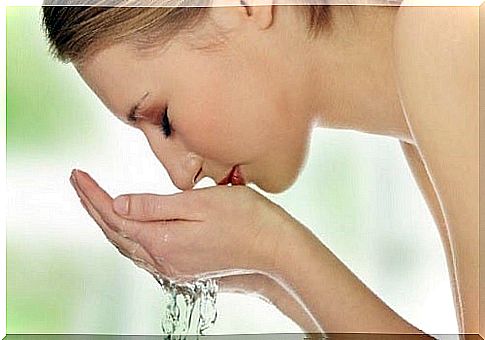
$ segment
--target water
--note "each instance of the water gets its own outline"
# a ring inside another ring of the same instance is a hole
[[[161,325],[162,333],[166,335],[164,339],[177,340],[185,340],[188,335],[200,335],[215,323],[217,317],[216,302],[218,287],[217,282],[213,279],[198,280],[187,283],[174,283],[157,275],[153,275],[157,282],[160,284],[162,292],[162,312]]]

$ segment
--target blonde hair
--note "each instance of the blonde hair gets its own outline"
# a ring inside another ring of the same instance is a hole
[[[122,42],[130,42],[139,50],[149,49],[157,43],[165,44],[179,34],[193,31],[207,19],[207,6],[210,6],[210,0],[199,0],[200,5],[205,3],[206,7],[108,7],[100,5],[103,1],[97,1],[96,6],[62,6],[63,0],[51,0],[48,5],[44,4],[42,11],[42,26],[47,37],[50,51],[59,61],[66,63],[72,62],[80,64],[94,54],[107,46]],[[294,6],[296,11],[303,15],[307,25],[307,32],[311,38],[316,38],[331,25],[330,6],[310,5],[308,6]]]

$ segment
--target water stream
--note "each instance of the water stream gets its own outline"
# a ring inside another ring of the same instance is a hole
[[[203,332],[214,324],[217,318],[216,301],[218,286],[215,279],[203,279],[185,283],[174,283],[157,275],[153,275],[161,287],[162,295],[161,329],[165,339],[170,340],[186,340],[188,336],[192,339],[196,336],[203,335]]]

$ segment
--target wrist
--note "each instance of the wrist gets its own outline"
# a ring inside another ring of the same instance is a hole
[[[249,244],[244,245],[242,250],[246,252],[246,262],[243,266],[243,268],[267,275],[276,280],[281,284],[281,279],[286,280],[285,274],[295,268],[295,266],[301,267],[311,261],[315,251],[321,251],[322,243],[315,237],[311,231],[294,218],[278,205],[261,195],[259,196],[262,199],[253,206],[253,223],[258,226]]]
[[[294,275],[296,271],[307,275],[311,275],[317,266],[325,247],[317,237],[305,226],[290,215],[285,212],[275,221],[279,230],[277,241],[272,255],[273,259],[271,268],[266,268],[266,272],[276,281],[287,289],[293,290],[297,279]]]
[[[268,218],[264,225],[270,232],[267,238],[267,245],[263,250],[262,258],[265,259],[262,264],[260,269],[269,276],[273,278],[280,278],[290,268],[300,264],[295,257],[299,252],[304,251],[305,243],[303,235],[307,229],[284,210],[275,204],[275,208],[271,214],[267,214]]]

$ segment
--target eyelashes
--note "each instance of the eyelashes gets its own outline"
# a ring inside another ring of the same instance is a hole
[[[160,129],[165,137],[166,138],[167,138],[171,135],[172,131],[172,129],[168,115],[168,108],[166,108],[163,112],[159,123]]]
[[[158,115],[159,118],[156,118],[154,122],[152,119],[152,123],[156,126],[158,126],[164,137],[169,138],[174,130],[172,127],[170,120],[168,116],[168,107],[161,112],[161,115]],[[128,121],[132,123],[131,125],[136,127],[140,119],[144,120],[149,121],[148,114],[143,114],[139,112],[135,112],[134,114],[129,114]]]

